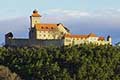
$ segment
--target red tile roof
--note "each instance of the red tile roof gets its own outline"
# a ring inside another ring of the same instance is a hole
[[[96,34],[92,33],[91,33],[87,36],[90,37],[97,37]]]
[[[35,24],[35,29],[38,30],[48,31],[57,29],[57,24]]]
[[[32,16],[33,17],[41,17],[41,16],[36,9],[35,11],[34,9]]]
[[[64,38],[65,37],[74,38],[87,38],[88,35],[77,35],[65,34]]]
[[[91,33],[87,35],[74,35],[66,34],[65,37],[74,38],[84,38],[93,37],[97,37],[96,34],[92,33]],[[104,40],[104,37],[99,37],[99,40]]]
[[[104,37],[101,36],[97,39],[100,41],[101,39],[101,41],[105,40]]]
[[[32,17],[41,17],[40,14],[36,13],[34,13],[33,12]]]

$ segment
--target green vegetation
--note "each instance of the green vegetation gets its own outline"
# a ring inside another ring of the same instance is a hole
[[[105,46],[84,45],[80,45],[82,46],[65,47],[61,47],[59,48],[55,47],[37,48],[0,48],[0,64],[8,67],[13,72],[15,72],[21,76],[21,78],[25,79],[26,80],[120,80],[120,49],[119,47]]]

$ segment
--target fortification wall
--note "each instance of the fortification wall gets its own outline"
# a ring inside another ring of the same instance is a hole
[[[31,41],[31,46],[40,47],[45,46],[43,47],[48,46],[58,46],[59,47],[64,45],[64,41],[59,39],[55,40],[57,39],[51,40],[42,40],[36,39],[38,40],[31,40],[30,43]]]
[[[5,45],[10,46],[24,47],[26,46],[27,48],[27,46],[30,47],[40,47],[53,46],[58,46],[59,47],[64,45],[64,40],[59,39],[55,40],[56,39],[52,40],[46,40],[32,39],[34,40],[30,39],[7,39]]]
[[[20,47],[25,46],[29,46],[29,42],[30,44],[29,39],[7,39],[5,45],[10,46],[16,46]]]

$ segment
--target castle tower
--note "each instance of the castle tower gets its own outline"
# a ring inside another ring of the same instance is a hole
[[[10,33],[5,34],[5,44],[6,46],[9,45],[11,39],[13,39],[13,35],[12,32],[8,32]]]
[[[41,16],[36,9],[35,9],[30,17],[30,27],[33,28],[34,28],[34,25],[40,23],[40,18]]]
[[[109,37],[108,35],[107,40],[110,44],[111,46],[112,44],[112,39],[110,35]]]

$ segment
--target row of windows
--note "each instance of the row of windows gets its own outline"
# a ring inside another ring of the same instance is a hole
[[[63,35],[65,33],[63,32],[52,31],[39,31],[39,33],[47,33],[51,34],[49,33],[53,34],[57,33]]]
[[[86,38],[72,38],[70,39],[77,40],[85,40]],[[88,38],[90,40],[99,40],[96,38]]]
[[[54,29],[52,26],[51,28],[45,27],[40,27],[43,29]]]
[[[82,40],[79,38],[73,38],[73,40]],[[67,40],[67,39],[66,38],[66,40]]]
[[[55,31],[39,31],[39,33],[55,33]]]
[[[83,41],[83,39],[78,38],[74,38],[76,39],[73,39],[73,41],[75,40],[79,40]],[[72,39],[66,39],[67,42],[71,42],[72,40]],[[86,41],[85,38],[84,41]]]
[[[97,38],[88,38],[91,40],[97,40]]]
[[[54,37],[51,35],[42,35],[40,34],[39,36],[47,37],[51,37],[49,36]]]

